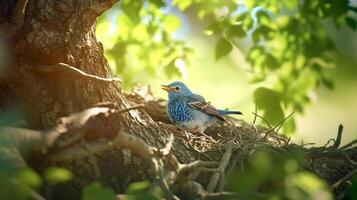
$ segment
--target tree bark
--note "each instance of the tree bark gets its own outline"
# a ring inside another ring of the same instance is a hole
[[[0,5],[0,28],[2,40],[7,44],[9,55],[7,64],[0,72],[0,112],[6,112],[7,107],[15,107],[22,115],[26,123],[23,127],[40,130],[39,134],[45,134],[47,130],[56,130],[63,129],[68,134],[76,135],[81,128],[74,125],[72,121],[65,117],[105,102],[114,102],[117,110],[126,109],[138,104],[145,104],[144,110],[134,109],[120,113],[120,117],[106,118],[106,122],[100,122],[96,128],[91,127],[87,130],[98,132],[111,128],[115,130],[124,130],[129,134],[140,138],[153,147],[164,148],[169,132],[166,125],[158,122],[169,123],[165,113],[164,102],[155,98],[147,91],[144,97],[138,93],[124,94],[121,90],[120,83],[115,81],[103,53],[102,44],[95,39],[95,21],[98,16],[115,4],[114,0],[38,0],[34,1],[14,0],[1,0]],[[43,154],[38,152],[27,158],[27,162],[33,167],[40,171],[51,165],[57,165],[70,169],[74,174],[74,178],[70,183],[56,187],[55,191],[45,198],[52,199],[78,199],[82,188],[94,181],[99,181],[112,188],[118,193],[124,192],[129,183],[141,180],[154,179],[147,169],[148,165],[141,157],[134,154],[131,150],[114,147],[76,159],[50,162],[51,158],[54,154],[44,154],[49,157],[43,158]],[[264,143],[273,147],[288,148],[288,141],[286,144],[276,136],[264,136],[263,132],[259,132],[247,123],[239,122],[241,126],[237,127],[231,124],[218,125],[208,130],[215,139],[234,138],[240,138],[239,144],[244,144],[249,155],[259,142]],[[223,155],[218,144],[214,147],[205,144],[213,144],[210,140],[195,140],[193,144],[182,135],[173,142],[172,152],[181,163],[188,163],[196,160],[219,161]],[[307,168],[320,173],[329,183],[333,183],[351,171],[351,166],[342,162],[342,158],[337,155],[336,161],[331,162],[315,157],[313,164],[306,164]],[[339,170],[332,169],[331,173],[325,174],[326,170],[319,171],[328,162],[327,166],[335,165]],[[356,162],[356,155],[352,152],[346,153],[351,156],[352,161]],[[233,155],[240,155],[241,149],[235,149]],[[237,159],[229,159],[232,167]],[[207,181],[208,177],[200,177],[201,182]],[[93,116],[93,124],[98,123]],[[33,144],[30,148],[39,148]],[[78,146],[83,143],[73,143]]]
[[[23,26],[19,27],[12,21],[16,12],[16,5],[22,1],[6,0],[0,2],[1,16],[1,34],[8,45],[11,58],[1,76],[0,86],[1,104],[5,106],[12,105],[18,108],[26,121],[28,128],[37,129],[47,129],[55,125],[58,119],[83,110],[101,102],[115,102],[119,108],[126,108],[132,106],[122,94],[119,83],[110,83],[85,79],[64,71],[55,71],[51,73],[43,72],[42,68],[52,68],[59,63],[65,63],[75,67],[86,73],[101,77],[113,77],[104,55],[102,44],[95,39],[95,21],[97,17],[112,6],[117,1],[109,0],[67,0],[63,1],[53,0],[46,0],[28,1],[23,16]],[[71,187],[66,187],[70,192],[62,193],[58,198],[68,199],[78,197],[81,188],[91,182],[98,181],[105,183],[118,191],[123,191],[127,184],[136,180],[142,180],[147,178],[144,170],[141,166],[142,162],[137,156],[137,163],[124,166],[124,151],[114,149],[109,152],[99,155],[94,155],[89,158],[68,163],[60,163],[73,171],[76,178]],[[141,137],[148,143],[155,146],[162,146],[165,134],[146,113],[136,110],[131,110],[123,115],[122,122],[130,133]]]

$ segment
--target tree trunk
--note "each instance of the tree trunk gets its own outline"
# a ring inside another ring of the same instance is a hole
[[[2,41],[7,44],[9,54],[6,68],[0,71],[0,112],[4,112],[7,107],[15,107],[20,111],[26,123],[25,127],[40,130],[47,130],[59,124],[59,119],[81,111],[103,102],[115,102],[118,109],[124,109],[140,103],[146,104],[145,111],[135,109],[121,113],[121,117],[112,119],[104,128],[120,126],[130,134],[142,139],[148,144],[155,147],[163,147],[168,136],[166,129],[159,126],[158,121],[168,122],[160,101],[146,101],[137,94],[124,95],[118,82],[112,81],[113,76],[103,53],[102,44],[95,39],[95,19],[116,2],[112,0],[38,0],[34,1],[20,0],[1,0],[0,5],[0,26]],[[99,181],[112,188],[118,193],[123,192],[129,183],[141,180],[152,179],[152,174],[147,172],[147,163],[140,157],[125,149],[111,148],[102,152],[93,154],[79,159],[49,163],[47,159],[32,157],[28,160],[31,166],[40,171],[49,165],[58,165],[70,169],[74,174],[74,180],[68,184],[57,187],[55,191],[47,198],[62,199],[78,199],[82,188],[94,181]],[[188,163],[199,159],[219,161],[222,156],[218,147],[205,155],[183,139],[177,138],[174,143],[172,151],[181,163]],[[214,134],[221,133],[242,137],[243,142],[248,139],[261,140],[262,136],[255,133],[251,126],[242,122],[242,126],[237,128],[230,125],[219,126],[219,129],[212,128],[210,132]],[[352,170],[348,167],[329,178],[329,182],[334,182]],[[276,145],[277,141],[271,142],[272,146]],[[251,144],[251,152],[255,145]],[[265,143],[270,138],[264,138]],[[346,163],[339,163],[339,167]],[[198,141],[202,144],[206,141]]]
[[[104,55],[102,44],[95,39],[95,24],[96,18],[116,2],[112,0],[67,0],[63,1],[53,0],[44,0],[28,1],[25,10],[22,27],[14,27],[12,17],[16,12],[16,6],[21,0],[6,0],[0,2],[2,36],[9,45],[7,51],[11,52],[11,59],[4,73],[1,77],[0,93],[1,95],[2,105],[12,104],[21,110],[29,128],[38,129],[46,129],[55,125],[58,118],[81,111],[100,102],[115,102],[119,108],[126,108],[131,105],[122,94],[119,83],[109,83],[85,79],[61,70],[48,73],[42,73],[48,68],[54,67],[58,63],[65,63],[73,66],[87,73],[101,77],[113,77]],[[145,172],[141,166],[140,157],[137,162],[124,166],[123,152],[117,149],[98,155],[94,155],[83,160],[62,164],[72,170],[76,178],[71,187],[66,188],[69,192],[61,193],[62,199],[75,198],[79,196],[80,188],[94,181],[100,181],[119,191],[123,191],[127,184],[136,180],[142,180],[147,178]],[[122,119],[129,132],[143,138],[146,142],[155,146],[162,146],[165,135],[152,120],[149,116],[143,112],[132,110],[123,115]]]

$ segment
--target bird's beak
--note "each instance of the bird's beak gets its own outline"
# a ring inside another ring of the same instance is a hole
[[[172,90],[169,86],[165,85],[161,85],[161,89],[168,91],[171,91]]]

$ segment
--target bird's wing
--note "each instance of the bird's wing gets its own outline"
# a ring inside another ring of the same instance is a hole
[[[201,97],[203,96],[196,94],[190,95],[192,96],[187,97],[187,102],[190,107],[194,109],[198,110],[207,114],[215,117],[222,121],[226,121],[225,120],[222,116],[220,116],[217,109],[205,101],[204,97]]]

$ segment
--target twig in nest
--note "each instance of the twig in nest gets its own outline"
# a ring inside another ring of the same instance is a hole
[[[276,127],[274,127],[269,123],[271,122],[269,122],[263,117],[256,113],[253,113],[255,116],[263,120],[270,129],[267,131],[262,139],[265,139],[270,133],[274,133]],[[275,134],[273,134],[274,138],[278,140],[277,141],[279,142],[280,145],[280,139],[278,137],[277,138]]]
[[[254,114],[255,112],[254,117],[252,124],[253,123],[255,125],[257,117],[256,113],[257,115],[257,102],[255,102],[255,109]]]
[[[260,118],[261,119],[269,126],[270,130],[268,130],[263,138],[264,140],[270,133],[274,133],[273,134],[276,140],[281,144],[281,141],[279,140],[283,140],[286,145],[287,143],[287,142],[285,138],[279,136],[278,132],[286,121],[296,112],[294,111],[286,117],[275,126],[274,127],[264,118],[256,113],[253,113],[255,116]]]
[[[343,177],[333,184],[332,183],[331,187],[336,189],[340,184],[346,181],[357,173],[357,168],[356,168],[350,172]]]
[[[287,120],[293,115],[295,114],[295,111],[294,111],[291,113],[280,122],[278,123],[276,132],[278,133],[279,131]]]
[[[338,131],[337,136],[335,142],[332,147],[334,149],[338,149],[339,145],[340,146],[342,135],[343,130],[343,126],[341,123],[338,128]]]
[[[209,192],[213,192],[216,190],[217,184],[219,181],[219,179],[222,179],[224,175],[225,168],[226,168],[230,160],[232,152],[233,146],[233,141],[230,141],[229,140],[227,149],[222,158],[219,166],[218,169],[220,173],[213,173],[211,177],[207,186],[207,191]]]
[[[356,144],[357,144],[357,139],[354,140],[347,144],[341,147],[340,150],[344,150],[349,148]]]
[[[48,65],[41,65],[36,67],[36,70],[41,73],[53,73],[60,72],[64,71],[77,76],[90,80],[95,81],[111,83],[120,82],[121,84],[121,80],[118,78],[108,78],[100,77],[95,75],[89,74],[79,69],[65,63],[56,63],[58,64]]]

